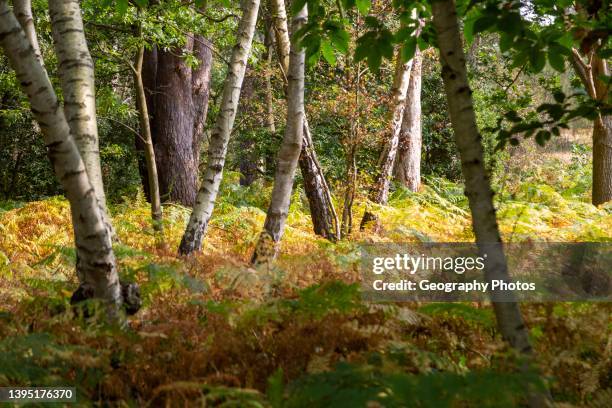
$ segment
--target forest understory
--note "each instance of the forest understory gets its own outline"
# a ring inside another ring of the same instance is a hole
[[[79,405],[152,406],[320,407],[335,406],[515,406],[525,399],[525,389],[537,383],[537,376],[516,373],[517,356],[502,342],[495,328],[495,319],[489,303],[375,303],[362,301],[359,284],[360,242],[472,241],[468,208],[462,186],[440,178],[427,178],[418,194],[399,188],[393,192],[388,205],[380,208],[384,229],[376,233],[366,230],[335,244],[312,234],[307,203],[300,188],[294,192],[282,254],[273,266],[255,269],[248,263],[265,215],[270,186],[257,183],[245,188],[238,185],[238,174],[228,173],[224,179],[219,202],[202,252],[186,258],[175,254],[190,210],[178,205],[164,206],[164,242],[160,242],[150,225],[150,208],[142,196],[110,207],[119,242],[114,245],[121,277],[139,282],[144,305],[125,331],[107,325],[98,313],[85,320],[68,302],[78,283],[74,274],[75,260],[68,202],[60,197],[30,203],[4,202],[0,215],[0,385],[9,378],[42,385],[78,384]],[[546,147],[555,153],[539,161],[543,149],[528,145],[506,163],[507,170],[498,181],[496,201],[504,241],[611,241],[612,211],[610,204],[594,208],[589,202],[589,147],[568,139]],[[521,308],[530,332],[541,371],[559,407],[581,406],[606,407],[612,397],[612,340],[610,336],[610,303],[522,303]],[[365,197],[357,198],[356,214],[365,210]]]
[[[612,391],[612,4],[605,0],[0,0],[0,406],[318,408],[611,407]],[[74,388],[74,395],[57,398],[39,388]]]

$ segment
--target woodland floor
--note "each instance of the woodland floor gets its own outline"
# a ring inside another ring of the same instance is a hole
[[[86,322],[73,316],[67,302],[76,285],[69,207],[62,197],[27,203],[4,203],[0,209],[0,385],[77,385],[81,406],[96,402],[122,406],[271,406],[275,407],[376,406],[517,406],[532,378],[514,373],[517,362],[496,334],[494,317],[489,305],[476,303],[376,304],[362,302],[358,284],[359,242],[472,241],[467,205],[460,185],[430,177],[419,194],[396,190],[387,207],[379,209],[385,229],[377,234],[355,231],[351,240],[333,244],[312,235],[306,201],[299,190],[295,193],[281,255],[274,268],[255,271],[247,263],[264,218],[270,186],[238,187],[235,174],[227,174],[203,252],[187,260],[175,255],[189,210],[178,206],[165,206],[165,244],[157,243],[149,223],[149,209],[142,197],[112,206],[113,220],[120,242],[115,248],[123,276],[140,282],[145,307],[129,321],[130,331],[118,331],[97,320]],[[611,241],[612,205],[596,208],[588,203],[588,149],[571,142],[558,156],[539,164],[528,160],[532,147],[517,149],[497,182],[499,219],[505,241]],[[556,400],[570,406],[607,406],[612,398],[612,348],[610,304],[551,303],[522,305],[541,369]],[[360,199],[355,210],[357,220],[363,212],[365,201]]]

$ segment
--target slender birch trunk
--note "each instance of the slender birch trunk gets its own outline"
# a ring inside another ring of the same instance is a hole
[[[134,68],[134,82],[136,90],[136,105],[139,113],[140,137],[144,146],[144,151],[147,173],[147,178],[149,190],[151,206],[152,223],[155,230],[161,233],[163,231],[162,218],[162,211],[155,153],[150,125],[146,94],[142,76],[142,72],[145,52],[144,46],[140,46],[138,51]]]
[[[304,128],[303,132],[304,138],[299,163],[304,181],[304,187],[309,203],[314,232],[319,235],[333,241],[340,239],[340,225],[332,198],[330,189],[327,183],[322,169],[316,155],[308,122],[305,115],[303,123]],[[284,0],[270,0],[272,12],[273,24],[276,40],[276,48],[280,66],[286,85],[289,66],[289,57],[291,45],[287,23],[287,17]]]
[[[214,206],[222,176],[230,135],[233,127],[239,100],[240,92],[246,69],[248,57],[250,53],[259,7],[259,0],[247,0],[244,5],[243,14],[238,28],[237,43],[234,47],[227,76],[224,87],[220,111],[212,134],[208,153],[206,169],[189,222],[180,244],[179,253],[185,255],[201,249],[202,243]]]
[[[422,145],[421,122],[421,79],[422,57],[420,51],[417,49],[414,55],[407,94],[399,139],[397,163],[395,168],[397,180],[410,190],[416,192],[419,188],[421,181],[421,151]]]
[[[592,138],[593,144],[592,200],[593,205],[599,205],[612,200],[612,115],[603,115],[599,114],[594,121]],[[587,57],[588,62],[584,62],[582,57],[578,51],[573,49],[572,64],[576,73],[585,87],[590,97],[598,101],[604,102],[608,99],[609,91],[609,85],[602,81],[601,77],[609,77],[610,73],[607,61],[599,57],[593,49]]]
[[[13,2],[14,12],[29,41],[33,48],[39,62],[44,66],[44,62],[37,37],[33,18],[31,0],[14,0]]]
[[[387,145],[384,150],[380,162],[380,168],[379,173],[370,195],[370,201],[376,204],[383,205],[387,203],[388,199],[390,183],[393,173],[398,147],[399,138],[404,112],[406,105],[405,101],[409,83],[412,64],[412,60],[405,62],[402,61],[400,52],[398,51],[396,59],[396,67],[394,77],[390,107],[391,117]],[[374,222],[378,224],[378,218],[371,209],[366,209],[360,227],[363,231],[367,224]]]
[[[252,264],[258,264],[273,261],[278,251],[278,244],[284,232],[294,182],[294,178],[304,138],[304,93],[305,53],[302,47],[294,42],[291,47],[288,74],[287,109],[287,122],[284,137],[278,155],[277,166],[271,200],[264,225],[264,229],[261,233],[252,258]],[[307,9],[305,5],[292,19],[292,32],[295,32],[307,23]],[[271,242],[273,253],[269,252]]]
[[[270,5],[272,13],[272,25],[275,36],[276,52],[280,67],[285,80],[287,82],[290,52],[290,43],[287,16],[284,0],[270,0]]]
[[[493,198],[494,193],[485,168],[484,153],[481,136],[477,127],[471,89],[467,77],[466,63],[454,0],[439,0],[432,3],[433,23],[436,28],[442,73],[455,140],[459,151],[465,183],[465,193],[468,198],[476,241],[481,252],[487,254],[485,262],[485,279],[489,282],[495,279],[510,280],[509,274],[497,221]],[[493,306],[499,330],[505,340],[530,362],[533,352],[528,332],[516,302],[494,302]],[[546,395],[533,395],[530,401],[531,406],[545,406],[548,400]]]
[[[68,123],[45,70],[15,16],[5,0],[0,0],[0,44],[4,50],[15,72],[22,89],[30,101],[32,113],[40,126],[49,157],[57,177],[63,187],[70,203],[76,244],[77,260],[76,271],[82,286],[86,286],[93,292],[93,296],[104,300],[107,304],[110,316],[116,318],[122,299],[115,258],[112,248],[111,234],[105,222],[104,209],[96,195]]]
[[[64,107],[65,115],[87,171],[90,180],[106,216],[107,210],[101,170],[96,112],[94,73],[94,63],[89,52],[85,36],[80,8],[78,0],[49,0],[49,9],[53,38],[59,64],[58,72],[64,96]]]

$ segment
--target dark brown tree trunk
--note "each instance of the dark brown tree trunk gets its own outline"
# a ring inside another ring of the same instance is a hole
[[[600,116],[594,121],[593,138],[593,184],[592,201],[594,205],[602,204],[612,200],[612,115]]]
[[[255,145],[254,139],[248,134],[242,134],[240,141],[239,167],[240,175],[240,185],[245,186],[249,186],[256,180],[258,173],[258,159],[254,153]],[[255,90],[256,86],[256,79],[253,74],[253,69],[248,67],[243,81],[240,100],[239,111],[243,115],[251,115],[250,106],[253,102],[256,94]]]
[[[155,140],[155,150],[159,175],[160,192],[163,199],[189,206],[193,205],[197,191],[198,160],[194,156],[194,107],[192,103],[192,71],[182,56],[182,50],[176,49],[165,51],[158,51],[157,84],[154,97],[155,113],[152,119],[156,133]],[[185,47],[188,51],[193,49],[193,40],[189,39]]]
[[[598,115],[593,124],[593,147],[592,202],[595,206],[612,200],[612,115],[603,116]],[[594,49],[586,56],[586,63],[579,51],[574,49],[571,61],[577,75],[581,80],[589,96],[595,100],[603,102],[607,101],[609,93],[609,86],[601,78],[610,76],[608,62],[597,55]]]
[[[145,53],[145,60],[143,64],[143,80],[147,93],[147,104],[149,108],[152,137],[155,149],[161,197],[163,201],[172,201],[188,206],[194,205],[198,184],[200,148],[202,142],[208,107],[212,61],[212,50],[210,42],[200,35],[189,36],[183,49],[164,51],[159,50],[155,47]],[[139,168],[146,197],[151,200],[144,156],[139,154]],[[190,68],[181,56],[185,50],[192,52],[201,61],[195,69]],[[145,147],[137,137],[136,144],[137,151],[142,152]]]

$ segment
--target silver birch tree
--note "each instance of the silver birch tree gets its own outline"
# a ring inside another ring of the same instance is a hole
[[[264,229],[261,233],[252,258],[253,265],[272,261],[276,257],[278,250],[278,244],[283,235],[289,208],[294,181],[295,172],[297,167],[303,140],[305,108],[304,101],[305,53],[301,46],[293,42],[291,46],[288,74],[287,107],[287,117],[284,137],[279,151],[273,189],[270,203],[264,225]],[[307,21],[307,7],[305,6],[292,18],[292,32],[299,30]],[[268,250],[272,247],[272,253]]]
[[[226,157],[228,145],[236,114],[242,85],[250,52],[257,19],[260,0],[249,0],[244,3],[242,15],[237,34],[237,42],[233,50],[224,87],[220,109],[210,141],[205,172],[196,199],[191,215],[179,247],[179,253],[185,256],[201,249],[203,238],[206,232],[218,193]]]

